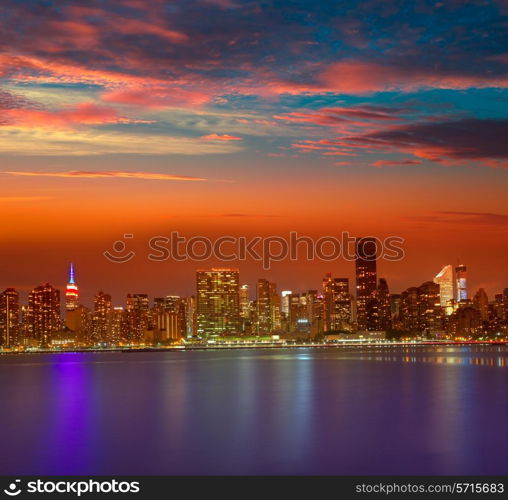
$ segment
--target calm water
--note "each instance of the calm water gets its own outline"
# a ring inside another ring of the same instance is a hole
[[[508,474],[508,349],[503,347],[420,347],[411,349],[381,348],[253,350],[151,353],[85,353],[0,356],[0,429],[1,435],[0,474],[83,474],[158,474]]]

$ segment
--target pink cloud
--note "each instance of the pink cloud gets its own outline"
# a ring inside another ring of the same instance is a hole
[[[244,140],[240,137],[226,134],[217,134],[213,133],[213,134],[206,135],[201,137],[201,139],[205,140],[220,141],[239,141]]]
[[[98,125],[112,123],[146,123],[145,121],[133,120],[119,115],[116,110],[110,107],[99,106],[92,103],[86,102],[77,105],[76,107],[63,109],[55,111],[22,108],[10,109],[3,112],[5,120],[4,125],[13,125],[29,127],[68,127],[78,125]]]
[[[444,74],[404,65],[396,66],[388,66],[380,64],[356,61],[341,61],[330,66],[321,73],[319,80],[324,89],[340,93],[365,94],[382,91],[412,91],[422,88],[462,89],[474,87],[506,87],[508,83],[508,78],[504,77],[495,79],[489,76],[471,76],[455,74]]]
[[[131,88],[117,90],[113,90],[106,92],[101,96],[103,101],[155,109],[175,106],[198,105],[204,104],[210,101],[210,96],[203,92],[192,90],[187,90],[176,87],[149,86],[145,87]]]
[[[0,174],[5,174],[15,176],[48,177],[65,178],[104,178],[108,179],[115,178],[134,179],[176,181],[206,181],[207,179],[203,178],[160,173],[148,172],[113,171],[69,171],[55,172],[33,171],[4,171]]]
[[[378,160],[371,164],[371,166],[378,167],[389,166],[418,165],[422,163],[422,161],[413,159],[407,159],[405,160],[399,160],[401,161],[393,160]]]

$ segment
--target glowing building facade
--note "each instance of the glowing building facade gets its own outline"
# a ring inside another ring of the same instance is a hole
[[[453,269],[451,265],[445,265],[441,270],[434,278],[433,282],[439,285],[440,306],[444,308],[446,315],[452,314],[453,310],[453,299],[454,295],[453,290]]]
[[[457,302],[465,301],[468,299],[467,288],[467,269],[465,265],[460,265],[455,268],[456,278],[456,296]]]
[[[196,274],[197,299],[197,334],[201,337],[229,334],[237,334],[240,330],[239,279],[239,269],[221,268],[215,268],[208,270],[198,270]]]
[[[79,293],[78,288],[75,282],[75,273],[73,264],[71,262],[69,273],[69,282],[68,282],[65,295],[66,299],[66,310],[71,311],[76,310],[79,304]]]

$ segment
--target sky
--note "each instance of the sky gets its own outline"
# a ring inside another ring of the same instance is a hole
[[[92,1],[4,0],[0,7],[0,269],[0,288],[15,287],[23,294],[45,281],[64,288],[69,262],[74,262],[83,301],[89,303],[98,289],[111,293],[116,305],[122,305],[127,293],[188,295],[195,291],[194,269],[222,264],[218,262],[151,262],[146,258],[148,238],[176,231],[190,236],[288,236],[290,230],[316,238],[348,232],[353,236],[404,237],[405,258],[399,262],[378,262],[379,275],[387,278],[391,291],[398,292],[433,278],[443,265],[463,263],[468,267],[469,293],[483,286],[491,298],[508,286],[508,91],[508,5],[503,1],[357,1],[124,0]],[[242,282],[252,285],[262,276],[276,282],[280,289],[302,290],[319,288],[324,273],[353,278],[355,265],[346,261],[327,262],[299,260],[276,263],[266,272],[259,262],[227,262],[240,268]],[[135,235],[127,243],[137,256],[126,264],[110,263],[102,254],[126,233]]]

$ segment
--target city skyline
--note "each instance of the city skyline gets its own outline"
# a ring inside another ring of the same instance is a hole
[[[508,80],[504,31],[505,14],[501,2],[424,2],[402,8],[395,2],[385,2],[387,10],[398,15],[382,15],[375,0],[336,3],[269,0],[262,3],[225,0],[156,1],[114,0],[86,5],[76,1],[5,0],[0,8],[4,20],[5,44],[0,61],[0,207],[4,221],[0,229],[0,281],[28,293],[34,283],[50,281],[62,287],[63,261],[73,261],[86,272],[81,289],[90,301],[97,285],[116,295],[130,286],[161,294],[161,276],[166,276],[183,295],[191,293],[187,278],[191,264],[155,264],[139,258],[119,269],[101,255],[126,233],[136,235],[130,245],[140,255],[148,238],[176,230],[188,236],[284,236],[292,230],[317,238],[346,230],[356,235],[399,236],[405,239],[406,259],[399,265],[381,263],[383,273],[391,276],[391,286],[399,289],[432,273],[437,265],[468,263],[471,282],[492,294],[508,281],[506,184],[508,124],[505,105]],[[301,262],[278,263],[268,278],[292,288],[304,288],[329,271],[353,278],[345,263],[330,266]],[[241,264],[248,283],[259,275],[258,263]]]
[[[100,291],[95,294],[93,308],[86,307],[81,302],[74,264],[70,263],[65,295],[48,283],[36,287],[29,293],[27,305],[22,304],[17,290],[9,288],[0,293],[0,345],[4,347],[21,346],[32,348],[54,346],[101,347],[123,345],[149,345],[172,344],[187,339],[208,339],[217,337],[289,335],[314,339],[332,335],[359,334],[390,336],[424,336],[428,338],[480,338],[491,335],[497,337],[508,334],[508,286],[490,300],[483,287],[473,293],[468,291],[467,268],[463,263],[453,269],[448,264],[431,279],[406,289],[401,294],[390,291],[388,279],[378,276],[375,240],[360,237],[356,241],[355,280],[354,293],[348,279],[327,273],[320,289],[296,290],[280,290],[277,283],[261,278],[257,279],[253,298],[248,284],[241,284],[239,268],[221,268],[196,269],[195,293],[191,296],[168,295],[150,298],[146,293],[128,293],[123,306],[115,306],[110,294]]]

